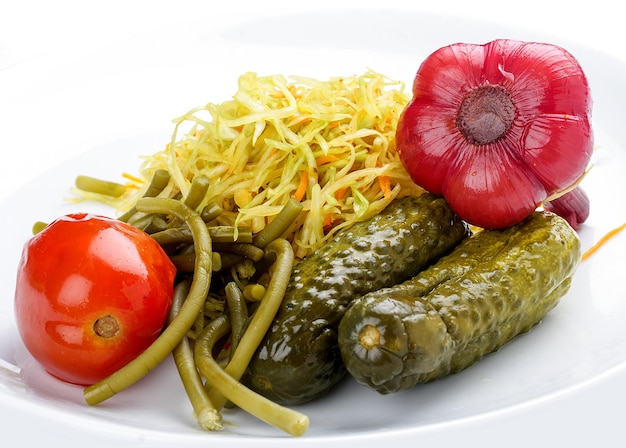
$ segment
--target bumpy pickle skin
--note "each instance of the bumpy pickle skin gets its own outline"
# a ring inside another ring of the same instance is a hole
[[[468,226],[454,214],[444,200],[426,193],[420,196],[397,199],[378,215],[341,232],[330,242],[310,255],[295,266],[282,304],[272,327],[266,335],[242,379],[245,384],[257,392],[281,404],[298,404],[307,402],[324,395],[346,374],[337,343],[337,328],[346,308],[353,299],[365,293],[402,282],[447,253],[470,233]]]
[[[569,290],[572,278],[581,259],[581,250],[578,236],[565,220],[550,212],[536,212],[518,225],[501,230],[482,231],[463,241],[450,253],[428,268],[401,284],[369,293],[353,301],[341,321],[338,330],[338,341],[342,358],[349,373],[360,383],[383,394],[397,392],[465,369],[486,355],[496,350],[519,334],[526,332],[539,323]]]

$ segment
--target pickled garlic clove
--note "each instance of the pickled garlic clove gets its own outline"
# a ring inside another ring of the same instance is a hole
[[[552,212],[567,220],[567,221],[574,230],[578,230],[583,223],[587,220],[590,212],[590,201],[585,191],[579,185],[577,187],[565,194],[549,202],[544,203],[544,209]]]
[[[413,97],[401,115],[396,132],[397,148],[404,166],[415,183],[432,193],[443,196],[459,216],[471,224],[486,228],[501,228],[516,224],[533,212],[542,202],[571,185],[586,171],[593,149],[593,131],[591,125],[592,100],[588,81],[578,61],[563,48],[551,44],[501,39],[482,45],[459,43],[440,48],[425,59],[417,72],[413,85]]]

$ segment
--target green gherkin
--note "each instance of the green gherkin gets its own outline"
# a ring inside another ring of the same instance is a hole
[[[378,215],[339,233],[333,240],[310,255],[295,266],[281,307],[274,322],[251,361],[242,381],[252,389],[279,403],[292,404],[307,402],[324,394],[344,376],[345,372],[337,344],[337,327],[349,303],[360,295],[404,281],[449,251],[469,234],[468,226],[456,216],[443,199],[427,193],[417,197],[407,197],[395,200]]]
[[[450,253],[406,282],[364,295],[351,303],[339,326],[338,340],[342,357],[349,372],[358,382],[384,394],[395,392],[465,369],[487,354],[493,352],[519,334],[530,330],[554,307],[569,289],[572,277],[581,259],[581,251],[578,236],[565,220],[550,212],[536,212],[520,224],[503,230],[484,230],[463,241]]]

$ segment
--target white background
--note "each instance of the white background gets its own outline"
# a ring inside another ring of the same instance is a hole
[[[0,177],[3,181],[0,199],[11,192],[17,186],[70,156],[81,152],[81,144],[67,135],[67,144],[51,153],[43,151],[35,157],[32,152],[21,149],[21,141],[29,136],[17,135],[7,128],[30,122],[25,128],[53,134],[58,131],[58,123],[50,124],[50,117],[37,115],[37,109],[31,106],[25,111],[3,110],[3,95],[16,95],[11,86],[11,76],[32,76],[35,83],[46,84],[45,74],[28,71],[29,64],[36,68],[43,61],[71,61],[75,63],[92,48],[119,40],[128,39],[158,30],[164,41],[176,42],[187,23],[204,15],[207,29],[225,27],[232,23],[275,15],[306,11],[331,11],[341,8],[354,8],[358,10],[413,9],[430,13],[443,13],[488,23],[496,23],[504,28],[534,30],[559,40],[581,44],[626,59],[626,34],[623,15],[617,11],[618,2],[598,0],[592,2],[549,0],[500,1],[496,0],[441,0],[435,1],[379,0],[316,0],[312,1],[278,0],[231,0],[219,1],[183,0],[177,1],[121,0],[99,1],[59,0],[49,1],[39,0],[3,1],[0,7],[0,72],[9,71],[0,81],[0,140],[4,164],[0,164]],[[298,35],[284,36],[297,44]],[[359,23],[346,23],[346,28],[359,27]],[[81,74],[64,73],[68,80]],[[417,21],[414,25],[417,29],[426,25]],[[183,110],[170,112],[170,119]],[[52,76],[64,76],[61,69]],[[187,105],[190,109],[198,104],[194,102]],[[121,122],[128,122],[118,114]],[[324,33],[334,32],[322,28]],[[23,115],[16,121],[16,114]]]
[[[252,1],[107,1],[103,2],[62,0],[44,1],[27,0],[11,2],[0,0],[0,158],[0,201],[43,172],[91,148],[90,140],[104,143],[113,128],[117,137],[151,131],[156,125],[168,133],[172,118],[205,100],[219,100],[225,98],[209,98],[194,85],[177,84],[153,86],[149,75],[158,55],[149,47],[156,45],[194,57],[211,57],[211,54],[190,54],[185,51],[185,27],[198,25],[199,18],[206,18],[202,25],[215,32],[230,25],[265,17],[309,11],[319,20],[321,10],[330,16],[339,8],[363,10],[408,9],[475,19],[478,27],[485,23],[497,23],[505,35],[509,27],[513,38],[520,29],[554,37],[554,42],[581,45],[626,61],[626,34],[623,17],[615,1],[490,1],[446,0],[432,1],[389,0],[367,1],[314,0],[309,2],[260,0]],[[457,424],[448,434],[423,435],[420,443],[440,443],[461,438],[485,440],[483,446],[577,446],[621,446],[623,441],[615,438],[626,414],[624,378],[609,374],[590,387],[583,385],[574,392],[576,406],[569,406],[564,398],[555,416],[554,407],[522,409],[523,429],[517,424],[515,414],[490,419],[491,428],[471,419]],[[49,446],[63,437],[62,424],[53,420],[39,423],[35,415],[29,422],[16,411],[15,415],[0,420],[0,438],[7,433],[24,440],[41,441],[40,431],[51,435]],[[105,71],[108,82],[115,82],[115,70],[126,63],[141,72],[145,86],[137,86],[129,103],[146,105],[140,116],[110,91],[123,85],[100,85],[95,71]],[[100,65],[95,56],[112,44],[126,40],[140,43],[118,55],[106,53],[112,65]],[[83,101],[63,96],[79,84],[85,97]],[[61,446],[86,446],[84,440],[69,437]],[[295,33],[286,33],[284,39],[296,46],[302,37]],[[328,40],[334,31],[320,24],[320,39]],[[175,80],[185,66],[171,67],[173,74],[164,78]],[[227,70],[218,52],[215,61],[215,70]],[[220,92],[224,97],[235,90],[234,80]],[[362,24],[348,22],[338,35],[345,36],[347,30]],[[159,102],[155,89],[162,89],[167,101]],[[37,97],[45,98],[46,109],[39,108]],[[90,446],[104,446],[107,441],[92,440]],[[159,35],[155,42],[144,40],[145,35]],[[413,25],[418,28],[430,25],[417,20]],[[267,31],[280,37],[280,28]],[[180,98],[173,98],[172,89],[180,92]],[[57,101],[58,107],[50,108],[51,99]],[[417,68],[418,60],[406,62]]]

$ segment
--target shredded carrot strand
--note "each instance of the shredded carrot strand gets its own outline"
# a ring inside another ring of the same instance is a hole
[[[318,166],[329,163],[339,160],[337,156],[330,154],[329,155],[321,156],[317,158],[316,157],[316,162],[317,166]]]
[[[364,213],[382,209],[399,193],[406,194],[421,193],[404,169],[395,146],[395,130],[400,114],[410,99],[403,82],[393,80],[369,70],[360,76],[335,77],[322,81],[300,76],[285,77],[281,75],[263,76],[248,71],[239,77],[237,91],[230,99],[221,103],[205,103],[174,119],[174,130],[164,149],[143,158],[140,168],[142,182],[131,181],[140,189],[131,189],[113,204],[121,211],[131,208],[143,192],[143,188],[157,170],[167,170],[171,179],[161,196],[174,197],[187,194],[195,176],[202,175],[220,182],[211,182],[207,196],[226,211],[220,218],[224,225],[249,225],[259,232],[288,199],[312,200],[306,205],[302,219],[285,236],[294,246],[299,259],[331,239],[334,234],[321,232],[325,215],[332,209],[333,225],[348,226],[359,220]],[[377,160],[390,180],[391,195],[382,193],[377,176],[384,171],[375,171]],[[257,194],[244,206],[234,207],[236,194],[240,189]],[[318,177],[316,169],[323,171]]]
[[[293,195],[294,199],[298,201],[302,201],[306,193],[307,188],[308,184],[308,174],[305,170],[301,176],[299,184],[296,190]]]
[[[301,97],[301,96],[296,86],[292,84],[290,84],[289,86],[288,84],[288,89],[293,96],[297,98]]]
[[[125,172],[121,174],[123,175],[121,176],[131,181],[139,184],[143,184],[144,182],[144,180]]]
[[[389,176],[383,175],[379,176],[378,177],[378,182],[381,189],[385,198],[387,198],[391,197],[392,192],[391,188],[391,184]]]
[[[314,121],[313,120],[313,118],[309,116],[304,116],[300,115],[302,116],[297,116],[290,120],[289,123],[290,126],[300,125]]]
[[[341,188],[336,190],[335,194],[335,198],[338,200],[342,200],[345,196],[349,189],[350,188],[344,187],[346,188]]]
[[[323,228],[326,230],[330,229],[332,227],[333,219],[332,215],[329,213],[325,215],[323,221]]]
[[[626,222],[620,226],[611,230],[604,235],[601,239],[585,252],[582,256],[582,261],[588,258],[599,249],[608,242],[611,238],[615,236],[626,228]]]

